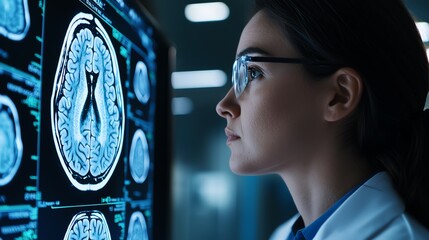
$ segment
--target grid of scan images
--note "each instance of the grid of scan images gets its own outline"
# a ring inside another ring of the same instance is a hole
[[[156,43],[153,39],[154,29],[135,2],[120,0],[2,0],[0,4],[2,15],[0,19],[0,239],[152,239],[153,175],[156,69]]]

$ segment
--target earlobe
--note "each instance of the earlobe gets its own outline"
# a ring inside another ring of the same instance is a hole
[[[336,122],[344,119],[351,115],[357,107],[360,101],[362,95],[363,89],[363,80],[359,73],[355,70],[350,68],[341,68],[334,73],[329,79],[330,87],[332,91],[329,91],[328,102],[325,113],[325,120],[329,122]]]

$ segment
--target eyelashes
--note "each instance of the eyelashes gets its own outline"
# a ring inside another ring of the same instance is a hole
[[[255,66],[248,66],[247,69],[248,80],[251,81],[259,79],[263,77],[264,75],[264,73],[259,67]]]

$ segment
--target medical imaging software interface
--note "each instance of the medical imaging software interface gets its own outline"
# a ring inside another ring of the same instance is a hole
[[[153,196],[155,127],[157,70],[157,42],[154,37],[155,27],[137,2],[121,0],[1,0],[0,8],[0,239],[153,239]]]

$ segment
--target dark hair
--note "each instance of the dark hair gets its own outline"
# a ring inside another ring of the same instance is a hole
[[[397,190],[405,202],[407,211],[429,229],[429,125],[429,114],[423,112],[428,89],[429,70],[427,56],[420,36],[413,19],[401,0],[256,0],[256,10],[264,9],[285,31],[286,36],[304,58],[325,62],[334,63],[334,67],[329,68],[312,65],[307,66],[308,71],[316,76],[323,77],[333,73],[341,66],[354,68],[362,76],[364,83],[364,93],[353,119],[353,127],[349,127],[347,136],[354,136],[354,142],[363,155],[376,166],[390,174]]]

